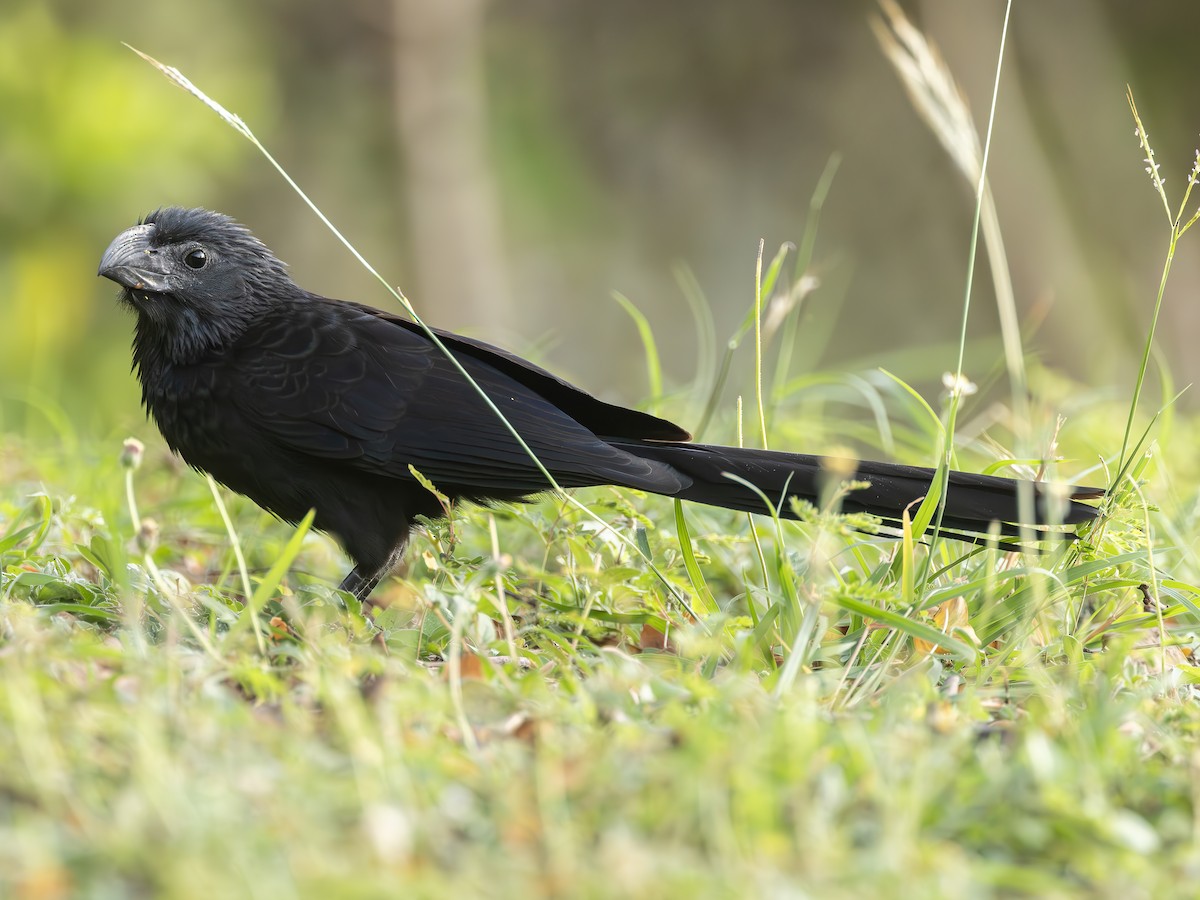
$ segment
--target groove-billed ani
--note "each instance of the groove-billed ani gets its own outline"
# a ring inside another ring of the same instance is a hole
[[[314,526],[337,537],[356,564],[340,586],[364,600],[401,554],[415,516],[441,516],[440,502],[409,472],[412,465],[452,500],[515,500],[549,490],[547,480],[491,410],[417,324],[372,308],[313,295],[294,284],[282,263],[246,229],[224,215],[200,209],[165,208],[119,235],[104,253],[98,273],[122,286],[121,298],[137,313],[133,355],[145,406],[170,446],[187,462],[290,523],[315,510]],[[687,443],[690,435],[669,421],[603,402],[509,352],[440,330],[438,336],[511,422],[561,486],[572,487],[612,484],[754,513],[769,511],[760,494],[726,475],[753,483],[785,517],[793,515],[787,496],[816,500],[823,477],[819,456]],[[1018,481],[999,477],[951,472],[942,526],[977,536],[996,526],[1003,535],[1018,534]],[[867,484],[848,493],[841,507],[894,521],[929,489],[932,469],[859,461],[853,478]],[[1097,515],[1095,508],[1065,498],[1094,499],[1101,490],[1068,487],[1060,504],[1038,484],[1036,522],[1081,523]]]

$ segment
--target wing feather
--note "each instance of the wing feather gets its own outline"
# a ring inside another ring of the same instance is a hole
[[[296,306],[263,324],[234,360],[242,380],[255,386],[232,397],[241,411],[287,449],[394,478],[411,479],[410,464],[444,490],[510,496],[548,489],[548,483],[527,454],[450,361],[421,333],[402,326],[402,322],[353,304],[319,301]],[[450,344],[453,353],[563,486],[612,483],[668,492],[679,486],[680,476],[669,466],[614,447],[575,417],[576,407],[555,401],[583,398],[584,417],[618,425],[620,417],[597,412],[601,402],[532,366],[519,367],[517,357],[491,355],[485,345],[471,344],[469,353],[458,339]],[[624,422],[663,432],[655,418],[638,413]],[[553,379],[555,400],[538,391]]]

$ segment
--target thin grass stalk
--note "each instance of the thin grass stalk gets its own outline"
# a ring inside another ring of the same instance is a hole
[[[255,637],[259,652],[265,654],[266,648],[262,626],[251,603],[253,592],[248,572],[248,567],[242,549],[239,537],[226,508],[217,485],[210,474],[205,477],[216,507],[230,540],[241,582],[246,605],[246,613],[252,620]]]

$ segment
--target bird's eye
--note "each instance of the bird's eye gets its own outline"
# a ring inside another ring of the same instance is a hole
[[[184,260],[187,265],[194,269],[200,269],[207,263],[207,256],[204,250],[198,248],[190,251],[185,255]]]

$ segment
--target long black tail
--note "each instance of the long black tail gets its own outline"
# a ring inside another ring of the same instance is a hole
[[[843,512],[867,513],[895,524],[907,508],[912,515],[930,487],[934,469],[869,461],[845,462],[812,455],[698,444],[612,442],[637,456],[665,462],[692,480],[675,495],[683,499],[736,510],[764,514],[770,512],[761,495],[765,495],[782,517],[795,518],[788,498],[795,497],[817,503],[823,490],[849,480],[867,485],[847,492],[840,505]],[[1097,508],[1077,501],[1102,498],[1104,489],[1031,483],[1035,509],[1032,521],[1021,521],[1019,494],[1021,481],[1002,477],[950,471],[942,531],[1018,536],[1022,525],[1075,525],[1098,516]],[[727,476],[733,475],[757,487],[761,494]]]

